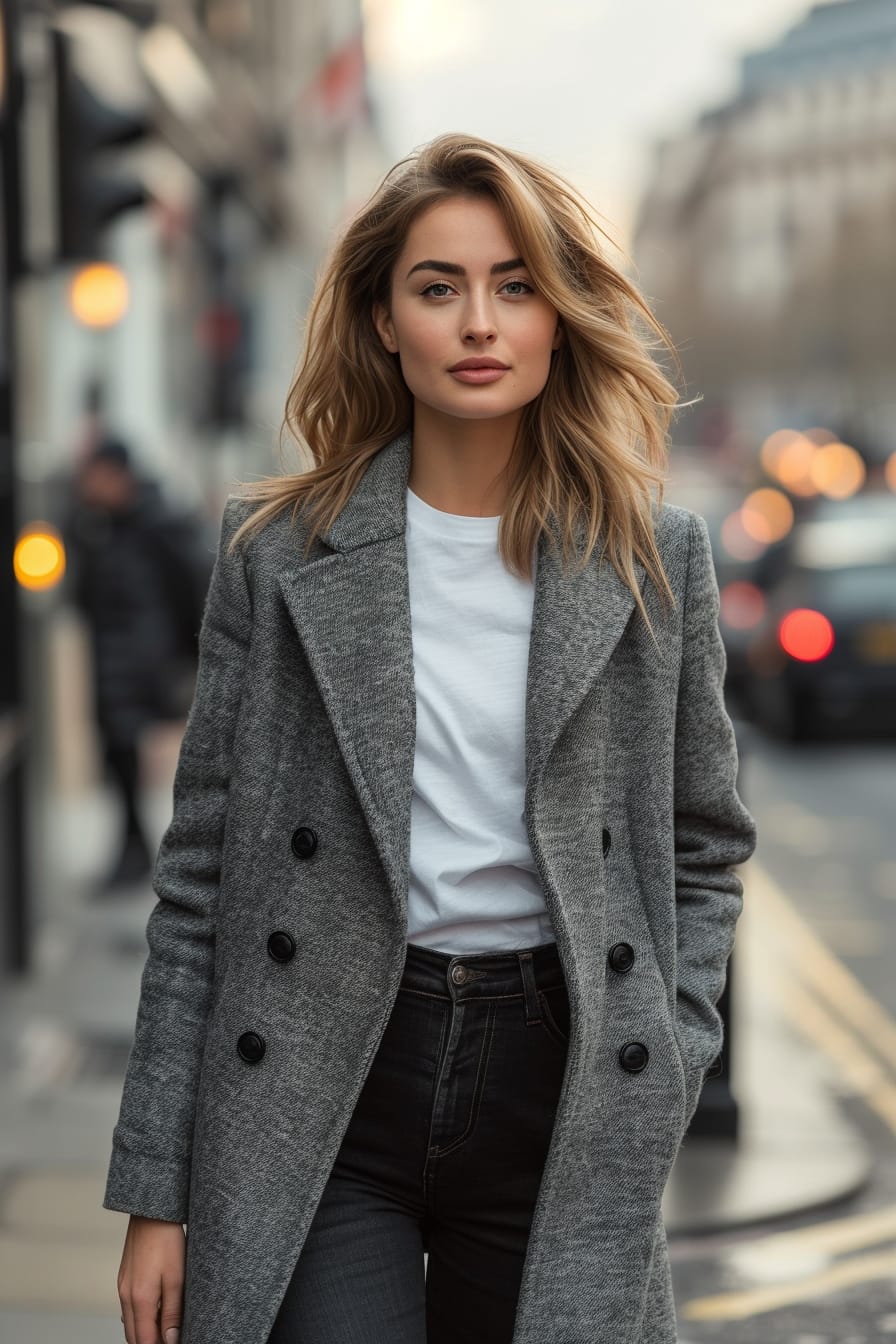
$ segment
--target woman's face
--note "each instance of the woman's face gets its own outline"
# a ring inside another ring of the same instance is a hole
[[[534,400],[544,388],[550,368],[551,353],[562,341],[557,310],[536,290],[497,206],[490,200],[455,197],[428,208],[412,225],[392,275],[390,312],[382,305],[374,305],[373,319],[386,350],[398,354],[403,377],[414,398],[438,413],[461,419],[487,419],[508,415]],[[502,367],[478,373],[465,372],[456,366],[470,360],[487,360]]]

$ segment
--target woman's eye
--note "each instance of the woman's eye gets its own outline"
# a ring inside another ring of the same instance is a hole
[[[424,295],[429,294],[436,290],[446,291],[450,292],[451,288],[446,282],[432,282],[424,288],[421,292]],[[445,295],[441,294],[434,294],[433,297],[442,297]]]
[[[508,281],[504,288],[506,289],[510,286],[518,286],[522,287],[522,292],[532,293],[534,292],[533,287],[526,282],[519,280]]]

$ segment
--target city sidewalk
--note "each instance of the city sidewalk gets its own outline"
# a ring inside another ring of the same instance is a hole
[[[23,1344],[103,1344],[123,1339],[115,1284],[128,1215],[103,1210],[101,1202],[146,953],[145,924],[156,898],[148,885],[119,899],[91,900],[93,881],[109,859],[113,843],[112,799],[96,785],[51,794],[41,825],[48,879],[41,884],[34,972],[23,981],[0,984],[0,1057],[4,1082],[0,1098],[0,1338]],[[867,1172],[865,1155],[828,1090],[824,1063],[788,1027],[776,1011],[774,937],[749,910],[749,864],[744,871],[746,898],[737,949],[735,1089],[742,1104],[743,1142],[737,1149],[721,1141],[686,1140],[667,1190],[668,1232],[718,1230],[794,1207],[858,1187]],[[152,840],[159,840],[169,815],[176,741],[168,739],[156,754],[152,788],[143,801]]]

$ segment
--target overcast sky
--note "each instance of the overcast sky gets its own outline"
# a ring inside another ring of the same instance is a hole
[[[718,0],[478,0],[363,0],[371,82],[392,162],[441,131],[455,130],[484,136],[541,158],[569,177],[603,217],[609,234],[627,250],[638,196],[650,164],[650,147],[654,140],[687,126],[699,112],[728,99],[738,87],[739,56],[774,42],[809,11],[807,0],[750,0],[732,5]]]

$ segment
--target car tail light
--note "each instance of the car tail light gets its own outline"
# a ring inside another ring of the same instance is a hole
[[[826,616],[812,609],[800,608],[790,612],[781,619],[778,626],[778,640],[784,651],[796,660],[809,662],[821,660],[831,652],[835,642],[833,626]]]
[[[761,589],[753,583],[742,580],[727,582],[720,591],[720,612],[723,622],[732,629],[745,630],[751,629],[758,625],[762,619],[765,608],[765,599]]]

